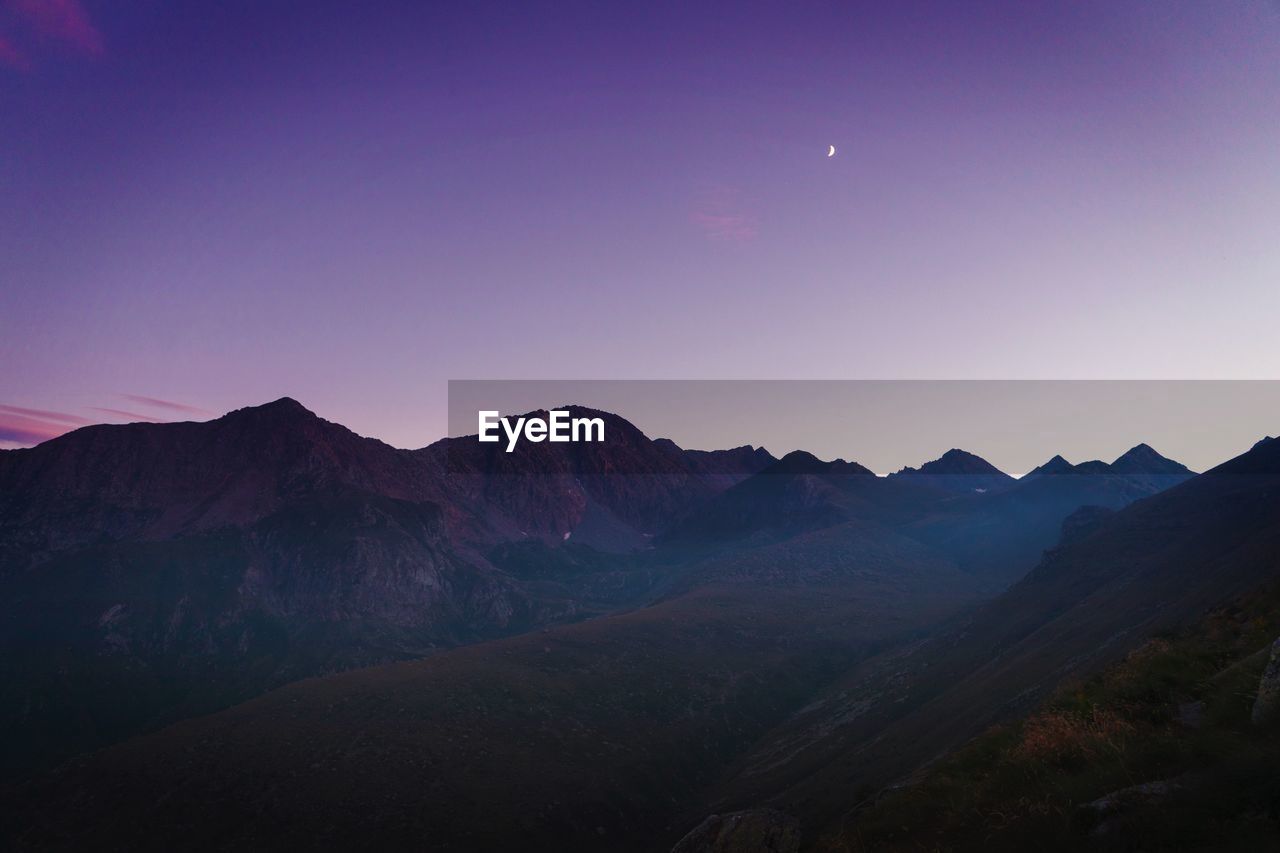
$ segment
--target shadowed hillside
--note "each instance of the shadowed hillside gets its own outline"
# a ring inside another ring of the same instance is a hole
[[[1156,636],[1095,677],[1065,685],[1045,704],[1026,718],[987,731],[924,773],[920,779],[878,799],[868,798],[816,846],[818,850],[850,851],[989,850],[1214,850],[1253,851],[1271,848],[1280,834],[1280,718],[1259,713],[1260,685],[1280,629],[1280,596],[1273,587],[1252,593],[1186,627]]]
[[[348,846],[368,837],[397,847],[430,837],[433,849],[646,850],[677,832],[672,823],[738,753],[803,704],[818,688],[856,660],[940,618],[966,599],[966,578],[943,560],[918,553],[921,547],[864,531],[829,531],[794,552],[762,555],[756,563],[708,573],[707,583],[669,601],[629,613],[449,651],[421,661],[305,681],[214,716],[189,721],[88,757],[18,791],[19,801],[40,816],[20,833],[19,849],[76,848],[91,838],[134,849],[226,849],[271,846]]]
[[[1026,711],[1068,677],[1086,673],[1119,658],[1154,633],[1175,627],[1276,577],[1280,567],[1280,443],[1268,443],[1168,491],[1098,519],[1072,541],[1047,553],[1039,566],[1007,592],[920,644],[895,650],[860,665],[825,689],[822,696],[754,747],[722,784],[716,807],[769,804],[803,816],[811,831],[835,821],[859,799],[849,792],[868,794],[946,753],[986,727]]]

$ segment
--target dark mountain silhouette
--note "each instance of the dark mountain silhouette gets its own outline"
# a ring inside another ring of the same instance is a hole
[[[1055,455],[1051,459],[1034,469],[1021,479],[1028,480],[1043,476],[1070,473],[1074,470],[1074,466],[1060,455]]]
[[[1016,482],[963,450],[884,479],[859,464],[796,452],[777,460],[760,448],[694,452],[646,435],[617,415],[570,407],[606,422],[605,444],[521,443],[514,452],[464,436],[409,452],[358,436],[287,399],[204,423],[86,428],[0,460],[0,710],[8,777],[142,733],[7,790],[4,835],[21,849],[407,845],[644,850],[673,842],[723,803],[783,803],[811,827],[840,813],[848,775],[874,783],[1016,706],[1059,673],[1088,666],[1159,620],[1115,626],[1173,593],[1150,582],[1160,560],[1241,559],[1257,545],[1241,531],[1268,513],[1255,464],[1239,489],[1197,498],[1203,477],[1156,495],[1191,474],[1142,445],[1112,463],[1057,464]],[[1179,588],[1209,599],[1233,587],[1198,563]],[[1195,525],[1218,523],[1225,538],[1190,541]],[[1035,572],[994,602],[980,603],[1039,563]],[[992,487],[954,488],[965,477],[980,477]],[[856,774],[841,762],[857,753]]]
[[[1154,474],[1186,475],[1192,473],[1186,466],[1162,456],[1147,444],[1142,443],[1126,451],[1111,464],[1111,470],[1116,473],[1145,475]]]
[[[717,496],[684,518],[662,541],[669,543],[734,543],[756,544],[858,519],[890,523],[914,516],[943,497],[936,490],[909,482],[880,478],[861,464],[840,459],[824,462],[806,451],[795,451]]]
[[[927,462],[919,468],[906,467],[889,476],[895,478],[906,478],[918,483],[930,485],[945,491],[960,493],[999,491],[1014,484],[1016,480],[980,457],[959,449],[951,449],[938,459]]]
[[[707,475],[730,476],[741,478],[758,472],[778,461],[765,448],[746,445],[729,449],[707,451],[681,448],[668,438],[654,439],[654,445],[669,453],[682,457],[698,471]]]
[[[5,682],[6,774],[170,720],[238,701],[291,680],[327,671],[415,657],[436,649],[611,611],[645,601],[659,580],[653,567],[580,549],[582,543],[624,552],[649,547],[649,536],[771,458],[755,450],[691,455],[650,441],[623,419],[607,414],[609,441],[602,445],[528,445],[515,454],[494,454],[473,440],[455,439],[418,451],[399,450],[323,420],[288,398],[205,422],[86,427],[35,447],[0,455],[0,634],[11,653],[0,666]]]
[[[1166,487],[1195,474],[1182,464],[1164,457],[1144,442],[1127,451],[1110,464],[1095,460],[1072,465],[1059,454],[1025,476],[1024,481],[1048,475],[1109,475],[1126,477],[1146,484],[1163,483]]]
[[[352,488],[400,500],[428,500],[434,495],[429,481],[413,463],[413,454],[358,435],[317,417],[288,397],[263,406],[238,410],[208,423],[101,425],[81,428],[28,450],[13,451],[0,458],[0,540],[10,546],[5,557],[65,550],[82,545],[128,539],[157,540],[260,520],[293,500]],[[9,559],[5,569],[21,569]]]

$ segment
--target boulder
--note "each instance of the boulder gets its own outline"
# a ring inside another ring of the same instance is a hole
[[[1280,637],[1272,644],[1269,660],[1261,677],[1257,694],[1252,712],[1252,720],[1255,725],[1261,724],[1275,717],[1277,708],[1280,708]]]
[[[673,847],[671,853],[796,853],[800,848],[801,834],[799,822],[787,814],[771,809],[754,809],[722,815],[711,815],[690,832]]]

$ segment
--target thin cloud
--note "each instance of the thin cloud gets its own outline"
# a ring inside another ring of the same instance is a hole
[[[709,238],[717,241],[740,242],[751,240],[758,234],[758,222],[742,205],[739,192],[731,188],[715,188],[699,195],[690,214],[690,222]]]
[[[35,445],[68,432],[70,427],[20,415],[0,412],[0,442],[22,446]]]
[[[31,70],[31,65],[24,53],[2,34],[0,34],[0,64],[21,71],[26,72]]]
[[[146,415],[128,411],[111,408],[99,407],[90,407],[92,410],[112,415],[116,417],[128,419],[136,422],[165,423],[168,421]]]
[[[121,398],[152,407],[170,410],[183,413],[209,416],[214,413],[205,409],[162,399],[132,394],[120,394]]]
[[[758,230],[753,220],[743,214],[715,214],[700,212],[694,212],[691,216],[691,221],[702,230],[711,239],[730,241],[746,241],[756,236]]]
[[[47,421],[53,421],[76,425],[88,425],[92,421],[79,416],[66,413],[31,409],[6,405],[0,405],[0,413],[4,413]]]
[[[9,0],[7,7],[31,29],[42,36],[56,41],[71,48],[82,55],[98,57],[105,53],[105,43],[101,34],[93,24],[87,12],[79,0]]]

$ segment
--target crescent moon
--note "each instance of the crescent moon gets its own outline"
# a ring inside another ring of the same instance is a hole
[[[836,149],[834,145],[829,145],[829,150],[827,156],[828,158],[835,156]]]

